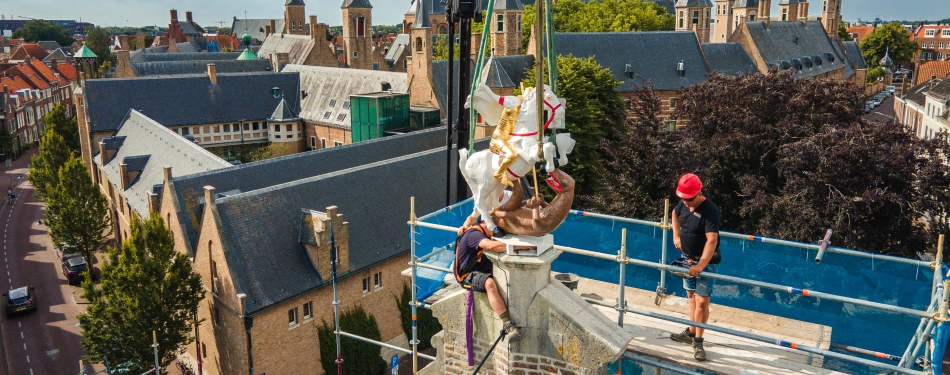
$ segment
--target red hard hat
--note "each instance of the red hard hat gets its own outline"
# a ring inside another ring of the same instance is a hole
[[[680,178],[678,184],[676,192],[678,197],[686,199],[694,197],[699,194],[702,188],[702,183],[697,175],[691,173],[687,173]]]

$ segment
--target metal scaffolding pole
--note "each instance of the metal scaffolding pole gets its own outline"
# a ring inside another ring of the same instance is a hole
[[[336,341],[336,350],[337,356],[336,360],[338,375],[342,375],[342,364],[343,362],[341,350],[340,339],[341,329],[339,321],[339,303],[337,281],[337,268],[336,270],[337,257],[335,245],[335,239],[332,222],[331,221],[329,226],[330,232],[331,260],[331,274],[333,286],[333,292],[334,298],[333,302],[334,310],[334,326]]]
[[[622,232],[621,247],[619,252],[619,256],[618,260],[620,264],[619,287],[619,297],[617,301],[616,309],[618,312],[618,323],[619,327],[623,328],[624,315],[623,311],[626,309],[625,294],[625,280],[627,251],[626,247],[627,233],[627,229],[623,227]],[[617,369],[616,375],[621,375],[621,362],[619,359],[616,363]]]
[[[413,195],[410,199],[410,224],[411,228],[410,239],[410,248],[411,252],[410,256],[411,274],[411,313],[412,335],[410,343],[412,347],[412,364],[413,374],[418,373],[418,346],[419,342],[417,334],[417,296],[416,291],[417,279],[416,281],[417,273],[416,240],[415,241],[416,231],[416,227],[417,221],[415,211],[415,200]]]

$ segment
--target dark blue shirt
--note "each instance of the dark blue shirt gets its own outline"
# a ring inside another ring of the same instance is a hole
[[[489,238],[479,230],[475,228],[471,228],[462,235],[458,242],[458,246],[456,250],[456,257],[458,276],[462,276],[470,272],[474,271],[491,274],[493,266],[492,262],[482,255],[482,250],[478,244],[484,239]]]
[[[681,251],[689,258],[698,262],[702,256],[704,248],[707,242],[706,233],[714,232],[718,234],[720,227],[721,218],[719,208],[707,197],[692,213],[689,208],[681,201],[675,206],[674,211],[678,218],[680,226],[680,231]],[[717,239],[714,255],[708,264],[717,264],[721,263],[720,244]]]

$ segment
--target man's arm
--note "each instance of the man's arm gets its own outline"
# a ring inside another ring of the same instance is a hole
[[[671,219],[672,219],[671,224],[673,231],[673,239],[674,245],[677,249],[682,250],[681,246],[680,231],[680,225],[677,214],[675,208],[672,212]]]
[[[499,253],[506,253],[506,244],[502,242],[488,239],[482,239],[479,243],[479,247],[484,250]],[[518,251],[523,250],[533,250],[536,248],[533,246],[514,246],[514,250]]]
[[[719,234],[718,232],[706,232],[706,241],[703,252],[698,264],[689,268],[689,275],[695,277],[704,270],[711,260],[715,253],[716,245],[718,244]]]
[[[458,230],[457,235],[460,236],[478,222],[479,214],[475,211],[469,216],[468,216],[463,224]]]

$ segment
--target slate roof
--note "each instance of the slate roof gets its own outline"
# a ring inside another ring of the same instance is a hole
[[[327,48],[324,43],[315,44],[313,39],[308,35],[303,35],[281,34],[278,33],[268,36],[257,53],[257,56],[263,58],[270,58],[271,54],[288,53],[288,64],[303,64],[313,48]]]
[[[44,62],[51,62],[52,59],[56,59],[58,61],[66,61],[69,57],[61,48],[60,49],[56,49],[51,52],[47,57],[42,60]]]
[[[212,85],[206,74],[163,77],[123,78],[88,80],[85,85],[85,96],[88,104],[87,111],[93,132],[116,130],[130,109],[136,109],[166,126],[231,122],[242,120],[264,119],[270,115],[280,100],[273,97],[270,87],[280,87],[292,104],[299,104],[299,75],[295,73],[258,72],[254,73],[218,73],[217,85]],[[157,96],[163,100],[154,100]]]
[[[199,208],[198,200],[203,196],[203,186],[208,185],[214,186],[217,191],[227,191],[238,190],[244,192],[249,192],[358,166],[377,162],[413,153],[445,147],[445,128],[435,128],[351,144],[305,152],[236,166],[225,171],[221,170],[189,175],[180,174],[173,168],[174,180],[180,206],[183,210],[180,219],[190,240],[190,245],[193,250],[198,238],[198,221],[192,221],[192,214],[200,218],[201,212],[189,212],[188,207]],[[322,210],[327,206],[310,206],[316,210]],[[332,190],[346,190],[339,185]],[[440,169],[438,168],[419,168],[423,169]]]
[[[760,1],[756,0],[735,0],[733,4],[733,8],[739,8],[758,7]]]
[[[523,10],[524,6],[520,0],[496,0],[494,7],[495,10]],[[487,7],[487,3],[485,6]]]
[[[675,7],[711,7],[712,5],[711,0],[676,0]],[[789,1],[785,0],[783,1]]]
[[[943,79],[929,90],[926,95],[943,100],[950,98],[950,80],[946,79]]]
[[[108,149],[117,150],[112,158],[103,162],[100,155],[94,156],[94,162],[102,168],[103,172],[136,213],[143,217],[148,217],[148,197],[154,185],[162,183],[164,178],[163,166],[173,166],[176,174],[184,175],[221,169],[232,165],[194,143],[189,141],[157,122],[137,111],[130,110],[113,138],[104,138]],[[141,172],[131,183],[127,190],[120,187],[119,166],[123,162],[127,164],[128,171],[137,171]]]
[[[238,52],[220,52],[214,53],[204,52],[182,53],[143,53],[140,51],[134,51],[130,53],[130,61],[134,63],[137,62],[158,62],[173,61],[212,60],[234,60],[241,54]]]
[[[28,55],[33,59],[42,60],[50,54],[42,47],[38,44],[34,43],[22,43],[17,49],[10,57],[10,62],[17,62],[25,60]]]
[[[711,70],[716,73],[729,76],[759,72],[751,58],[741,46],[739,43],[708,43],[701,45],[704,51]]]
[[[176,43],[176,49],[177,47],[179,53],[196,53],[199,51],[196,45],[192,42],[182,42],[180,43]]]
[[[398,34],[395,39],[392,43],[389,50],[384,58],[389,61],[393,61],[397,59],[411,42],[411,38],[409,34]]]
[[[497,56],[492,58],[492,65],[487,65],[487,83],[490,88],[504,88],[517,87],[526,77],[526,69],[530,69],[534,63],[534,57],[530,55],[515,55],[511,56]],[[443,60],[433,61],[432,70],[432,85],[436,99],[440,106],[442,117],[446,117],[448,109],[452,111],[453,119],[458,119],[458,96],[454,97],[451,106],[448,102],[447,84],[448,80],[448,60]],[[459,60],[454,60],[453,79],[454,87],[458,88],[458,76]],[[475,61],[471,61],[471,66],[475,65]]]
[[[281,100],[277,107],[271,115],[266,119],[269,121],[278,121],[276,122],[284,121],[299,120],[300,118],[286,101],[287,100]]]
[[[285,2],[285,6],[305,6],[305,4],[303,0],[288,0]]]
[[[858,42],[854,41],[843,41],[842,44],[844,48],[844,52],[849,61],[858,69],[867,69],[868,67],[864,59],[859,46]]]
[[[832,45],[835,52],[840,58],[844,64],[843,78],[847,79],[855,75],[856,73],[855,67],[853,66],[846,53],[842,45],[836,41],[833,41],[829,39]]]
[[[410,6],[409,12],[406,14],[414,14],[418,15],[420,11],[424,11],[426,15],[427,14],[445,14],[445,7],[441,5],[440,0],[413,0]],[[483,6],[487,6],[487,1],[482,1]],[[420,19],[417,16],[416,20]]]
[[[179,24],[182,29],[182,30],[186,36],[195,37],[199,37],[202,33],[198,31],[196,27],[192,23],[188,22],[180,22]]]
[[[793,72],[796,78],[807,78],[830,72],[845,67],[845,77],[855,74],[849,63],[845,65],[843,52],[838,48],[837,43],[833,43],[820,23],[810,21],[807,25],[797,21],[772,21],[767,29],[765,22],[757,21],[744,23],[751,39],[765,63],[780,66],[784,65]],[[803,58],[813,59],[816,55],[821,58],[821,64],[813,63],[808,67]],[[835,59],[830,62],[829,56]],[[796,69],[796,64],[802,69]]]
[[[666,9],[667,13],[670,14],[675,14],[675,11],[674,0],[646,0],[644,1],[652,2]],[[531,3],[533,4],[533,0]]]
[[[340,8],[373,8],[369,0],[344,0]],[[289,1],[295,1],[291,0]]]
[[[601,66],[610,69],[616,79],[622,82],[617,88],[619,92],[629,92],[642,83],[653,85],[656,90],[676,90],[708,81],[709,70],[699,43],[692,31],[659,31],[655,32],[566,33],[555,33],[557,50],[560,55],[571,55],[581,58],[593,57]],[[685,77],[678,70],[678,65],[682,61],[685,72]],[[625,71],[633,70],[632,79]],[[596,39],[597,43],[592,43],[591,39]]]
[[[37,44],[38,44],[47,51],[52,53],[55,50],[62,48],[63,47],[57,43],[59,42],[53,41],[38,41]]]
[[[799,0],[782,0],[778,3],[781,5],[785,5],[798,4],[802,2]]]
[[[213,63],[216,67],[217,74],[229,73],[264,72],[272,70],[269,62],[265,60],[192,60],[190,61],[167,61],[145,62],[135,62],[131,64],[133,68],[140,77],[153,76],[167,76],[178,75],[201,74],[207,72],[207,65]]]
[[[423,28],[432,27],[429,18],[429,14],[445,14],[444,7],[442,7],[442,13],[434,12],[433,6],[435,5],[435,2],[431,0],[415,0],[423,2],[417,5],[413,23],[411,28]],[[436,6],[435,8],[441,8]]]
[[[410,197],[416,196],[416,212],[430,212],[445,206],[445,171],[439,168],[419,168],[420,165],[444,165],[446,151],[435,149],[310,178],[256,191],[224,197],[216,201],[226,248],[225,253],[233,279],[247,295],[247,312],[251,314],[322,285],[329,275],[320,275],[313,266],[299,239],[301,209],[324,211],[327,206],[336,206],[349,224],[349,275],[409,251],[409,242],[405,221],[408,214]],[[394,184],[390,182],[411,180],[412,184]],[[261,225],[262,220],[270,225]]]
[[[351,123],[349,106],[344,106],[344,102],[348,102],[351,95],[365,94],[382,91],[382,83],[388,83],[394,93],[408,93],[408,82],[406,73],[356,69],[295,65],[286,65],[281,72],[292,72],[300,74],[301,89],[307,93],[307,97],[302,100],[299,116],[308,121],[348,129]]]
[[[928,79],[928,81],[917,85],[910,88],[906,90],[905,94],[900,98],[903,100],[913,102],[919,106],[923,107],[925,105],[927,92],[930,90],[931,84]],[[944,80],[939,78],[937,80],[938,83]]]
[[[271,19],[235,19],[232,23],[232,33],[237,34],[239,37],[246,32],[252,36],[252,38],[257,40],[257,42],[251,44],[262,44],[266,37],[265,32],[266,26],[269,26]],[[284,28],[285,19],[274,19],[276,28],[278,32]]]

